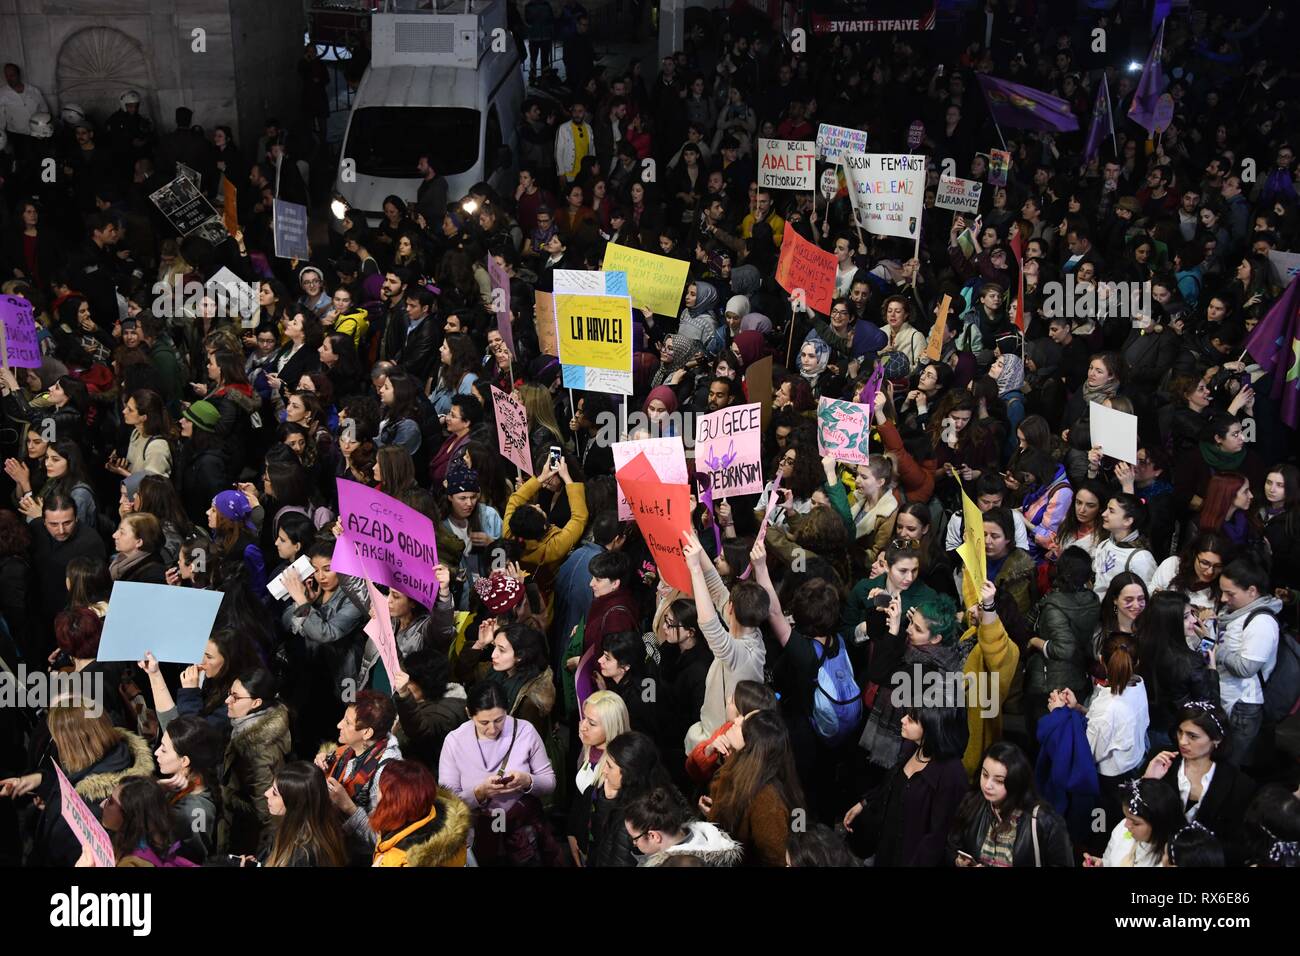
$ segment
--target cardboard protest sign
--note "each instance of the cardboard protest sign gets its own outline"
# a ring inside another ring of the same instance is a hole
[[[834,296],[837,262],[834,254],[817,246],[805,239],[792,229],[787,229],[782,244],[775,277],[779,285],[792,294],[798,289],[802,289],[804,300],[807,306],[825,315],[829,314]]]
[[[978,214],[982,185],[977,181],[941,175],[936,193],[935,206],[964,213]]]
[[[494,407],[499,449],[502,456],[529,475],[533,475],[533,466],[526,410],[522,403],[512,396],[494,386],[490,386]]]
[[[110,836],[69,780],[59,764],[52,760],[59,786],[61,815],[82,847],[90,851],[97,868],[116,868],[116,861]]]
[[[847,154],[840,159],[858,224],[874,235],[893,236],[915,240],[918,236],[924,199],[926,172],[925,156],[908,154]]]
[[[761,407],[757,402],[728,408],[696,418],[695,457],[697,471],[710,475],[712,493],[715,499],[761,492],[764,484],[761,463],[761,440],[762,432]]]
[[[824,123],[819,125],[816,140],[817,154],[822,159],[833,162],[846,153],[865,153],[868,136],[867,132],[852,128],[836,126]]]
[[[486,266],[491,285],[493,306],[496,318],[498,330],[512,357],[515,353],[511,319],[511,296],[509,276],[492,255],[487,255]]]
[[[691,576],[683,555],[683,534],[691,529],[690,490],[688,484],[666,484],[656,481],[642,481],[624,478],[620,475],[617,481],[630,506],[633,516],[662,579],[672,586],[688,594],[692,592]]]
[[[34,306],[22,296],[0,296],[0,333],[4,336],[2,353],[4,367],[39,368],[41,363],[38,333],[34,316]]]
[[[214,220],[224,236],[224,228],[215,209],[194,183],[185,175],[178,175],[174,180],[152,193],[150,199],[181,236],[187,236],[209,221]]]
[[[631,394],[633,390],[632,373],[632,330],[631,301],[627,296],[607,295],[574,295],[556,294],[554,298],[556,311],[559,357],[563,367],[565,387],[587,390]]]
[[[228,232],[232,235],[239,231],[237,199],[237,186],[223,176],[222,182],[223,198],[223,207],[222,211],[223,223]]]
[[[957,479],[961,487],[963,518],[963,542],[956,549],[963,562],[963,594],[964,606],[968,607],[978,602],[981,588],[987,577],[987,557],[985,547],[983,514]]]
[[[574,270],[555,270],[553,274],[553,294],[629,296],[628,276],[626,272],[614,270],[600,271]]]
[[[990,149],[989,156],[989,162],[988,183],[993,186],[1005,187],[1007,183],[1011,157],[1010,152],[1005,150]]]
[[[949,311],[951,304],[951,296],[945,294],[941,302],[939,314],[928,338],[924,356],[931,362],[937,362],[941,360],[943,343],[946,332]]]
[[[772,356],[766,356],[753,363],[745,370],[745,389],[749,400],[760,403],[762,414],[762,427],[766,429],[770,420],[774,395],[772,380],[773,360]]]
[[[603,268],[608,271],[619,271],[626,274],[628,291],[636,308],[648,308],[658,315],[675,316],[679,313],[683,290],[689,270],[689,262],[611,243],[606,246]]]
[[[831,454],[838,461],[859,464],[868,462],[871,413],[871,408],[864,404],[821,397],[818,408],[818,445],[822,455]]]
[[[151,651],[159,662],[191,664],[200,662],[223,598],[222,592],[118,580],[113,586],[96,659],[109,662],[128,661],[134,663]],[[216,560],[215,554],[208,553],[207,560]]]
[[[395,680],[395,674],[400,668],[398,650],[386,596],[381,594],[371,579],[366,578],[367,592],[374,615],[364,628],[365,632],[374,643],[391,685]]]
[[[653,469],[652,474],[665,484],[689,484],[689,475],[685,455],[684,443],[681,436],[671,436],[613,443],[612,450],[616,473],[624,470],[641,455]],[[625,496],[619,491],[618,519],[625,521],[633,518],[632,512]],[[639,479],[647,476],[632,472],[631,477]]]
[[[202,189],[202,175],[196,170],[182,162],[178,161],[175,164],[178,175],[184,177],[194,184],[195,188]]]
[[[814,142],[759,138],[758,169],[758,185],[760,189],[781,189],[810,192],[815,189],[816,146]]]
[[[308,229],[308,218],[306,206],[275,198],[273,212],[274,250],[277,257],[304,260],[310,257],[307,233]]]
[[[338,478],[339,519],[344,531],[334,551],[332,566],[333,572],[365,577],[399,591],[428,608],[434,607],[438,586],[434,568],[438,563],[435,530],[431,519],[386,494],[356,482]]]
[[[540,354],[558,357],[558,347],[554,303],[552,293],[540,291],[535,291],[535,305],[534,314]]]
[[[1089,402],[1091,443],[1095,447],[1100,446],[1104,455],[1135,465],[1137,461],[1138,416],[1107,407],[1097,402]]]

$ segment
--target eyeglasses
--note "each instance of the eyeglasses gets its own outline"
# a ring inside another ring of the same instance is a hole
[[[787,455],[783,456],[779,463],[782,466],[786,465],[793,466],[797,458]]]
[[[255,699],[250,695],[235,695],[233,692],[227,695],[226,700],[231,701],[250,700]]]
[[[1196,566],[1207,571],[1218,570],[1223,567],[1222,562],[1213,562],[1198,556],[1195,559]]]
[[[638,843],[649,835],[650,831],[648,830],[638,835],[631,835],[631,839],[634,845]]]

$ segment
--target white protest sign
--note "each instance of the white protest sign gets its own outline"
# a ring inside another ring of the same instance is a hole
[[[936,194],[935,203],[936,207],[964,213],[978,214],[982,185],[977,181],[941,175]]]
[[[820,158],[833,162],[846,153],[865,153],[868,136],[867,132],[853,128],[836,126],[828,124],[819,124],[816,141],[817,153]]]
[[[758,188],[763,189],[780,189],[812,192],[815,188],[816,144],[812,142],[759,138]]]
[[[1133,465],[1137,463],[1138,416],[1109,408],[1097,402],[1091,402],[1089,406],[1090,414],[1090,435],[1092,447],[1099,447],[1105,455]]]
[[[845,154],[840,160],[858,224],[874,235],[894,236],[914,240],[918,237],[925,190],[926,160],[923,155],[901,154]]]
[[[836,169],[832,168],[823,171],[820,178],[820,189],[822,196],[828,200],[833,199],[838,191],[838,179]]]

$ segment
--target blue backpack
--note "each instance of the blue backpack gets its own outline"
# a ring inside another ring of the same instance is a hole
[[[818,658],[819,664],[813,696],[813,707],[810,719],[817,734],[829,745],[837,747],[857,731],[863,717],[863,707],[861,691],[855,679],[844,641],[839,638],[836,654],[826,658],[819,642],[813,641],[814,652]]]

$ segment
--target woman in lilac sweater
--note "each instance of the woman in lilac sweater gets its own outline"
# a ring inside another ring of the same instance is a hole
[[[540,797],[553,793],[557,781],[542,739],[531,723],[508,715],[506,694],[500,685],[487,679],[474,687],[468,696],[467,709],[470,719],[445,738],[439,762],[438,783],[461,797],[476,813],[471,847],[480,865],[525,864],[533,861],[510,858],[521,844],[546,852],[548,830]],[[536,841],[508,839],[530,827],[538,830]],[[504,829],[496,821],[505,819]]]

